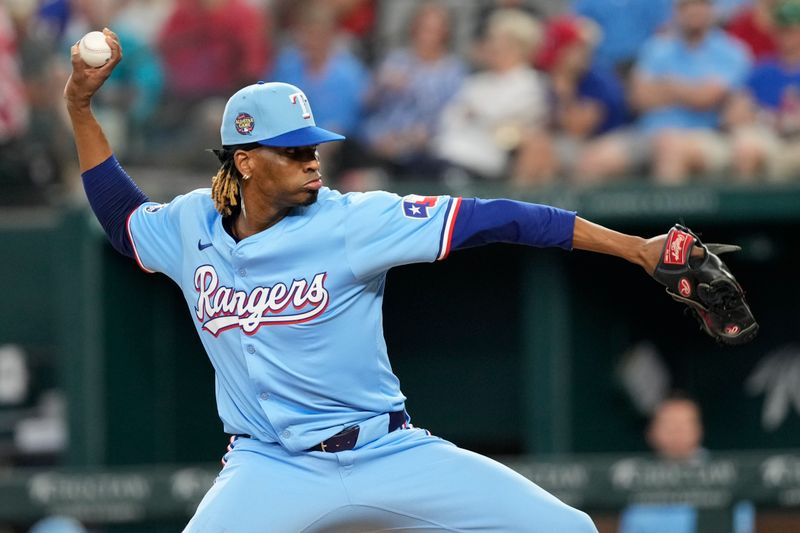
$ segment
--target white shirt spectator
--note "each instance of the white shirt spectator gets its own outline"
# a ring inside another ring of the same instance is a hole
[[[547,94],[545,81],[541,75],[527,66],[521,66],[504,72],[488,71],[475,74],[467,79],[461,89],[444,111],[435,149],[440,157],[489,178],[500,178],[508,163],[509,152],[516,147],[524,130],[543,126],[547,115]]]

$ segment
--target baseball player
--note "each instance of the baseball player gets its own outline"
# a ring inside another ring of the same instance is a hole
[[[258,83],[239,90],[226,104],[221,126],[220,168],[209,189],[194,190],[166,204],[151,203],[120,166],[90,108],[91,99],[121,59],[122,51],[114,32],[104,30],[113,55],[104,67],[89,69],[72,46],[72,74],[65,88],[65,100],[72,123],[86,193],[92,208],[115,248],[148,272],[163,272],[180,286],[196,329],[215,371],[218,413],[233,444],[217,479],[185,529],[190,532],[360,532],[365,531],[596,532],[588,515],[569,507],[528,480],[495,461],[460,448],[411,425],[397,377],[392,373],[383,337],[381,307],[387,270],[396,265],[445,259],[452,250],[494,242],[581,249],[616,255],[653,272],[667,237],[645,239],[614,232],[556,208],[507,200],[484,200],[437,196],[398,196],[384,192],[341,194],[324,186],[316,146],[344,138],[315,126],[311,105],[299,88],[283,83]]]

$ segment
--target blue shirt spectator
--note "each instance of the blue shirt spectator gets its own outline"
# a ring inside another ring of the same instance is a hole
[[[43,23],[47,29],[47,33],[53,36],[53,42],[56,43],[60,42],[65,32],[72,13],[72,7],[69,0],[42,0],[39,6],[38,14],[39,18]]]
[[[409,42],[407,47],[396,49],[388,54],[378,67],[368,97],[369,114],[362,132],[365,143],[382,164],[388,163],[394,173],[419,175],[435,173],[435,165],[428,150],[437,128],[442,110],[460,88],[466,75],[466,66],[461,58],[450,52],[450,39],[452,14],[443,4],[425,3],[415,9],[409,24]]]
[[[277,57],[274,69],[269,77],[269,81],[280,81],[302,87],[309,100],[314,103],[314,118],[318,126],[346,135],[355,132],[360,120],[363,99],[368,82],[368,72],[359,60],[343,47],[331,52],[323,69],[317,73],[311,72],[305,55],[296,46],[288,46],[281,51]]]
[[[454,56],[445,56],[433,63],[423,61],[407,50],[398,50],[391,53],[380,66],[376,77],[380,79],[390,76],[402,77],[403,84],[388,88],[382,83],[380,92],[374,95],[373,111],[365,123],[364,134],[369,144],[377,143],[387,136],[411,132],[418,129],[420,134],[429,139],[435,131],[442,109],[459,89],[466,74],[466,68],[462,61]]]
[[[673,0],[575,0],[571,9],[577,14],[595,21],[602,31],[602,37],[595,51],[594,60],[598,66],[608,69],[614,69],[634,60],[642,44],[660,29],[666,26],[671,17],[673,9]]]
[[[701,446],[703,430],[699,405],[689,398],[679,394],[673,394],[665,399],[657,406],[646,435],[648,442],[660,460],[674,467],[699,467],[708,461],[710,453]],[[620,521],[619,533],[698,533],[698,512],[696,506],[687,503],[658,503],[634,504],[624,509]],[[753,533],[755,520],[754,508],[751,502],[738,502],[733,507],[732,513],[733,523],[733,533]]]
[[[619,533],[698,533],[697,526],[697,510],[694,506],[687,504],[639,504],[628,507],[624,510],[621,517]],[[754,533],[755,510],[751,502],[738,502],[733,509],[733,533]]]
[[[777,112],[786,102],[787,91],[800,92],[800,67],[786,65],[777,59],[770,59],[756,65],[747,82],[747,87],[759,106],[768,108]]]
[[[730,132],[732,158],[734,175],[741,181],[750,182],[758,181],[783,182],[797,179],[800,173],[800,38],[800,0],[788,0],[777,3],[772,14],[775,25],[775,39],[778,55],[757,64],[744,89],[728,99],[725,111],[725,120]]]
[[[620,533],[692,533],[696,532],[697,512],[693,506],[686,504],[659,505],[654,504],[650,505],[636,505],[626,508],[622,514],[620,524]]]
[[[677,35],[658,36],[647,42],[636,65],[636,76],[668,82],[674,80],[684,83],[701,85],[706,82],[720,82],[730,89],[735,89],[744,83],[750,68],[750,59],[748,54],[740,43],[719,30],[711,30],[698,45],[690,46]],[[673,105],[655,108],[645,112],[640,119],[640,126],[647,131],[653,131],[665,128],[716,128],[719,124],[720,113],[718,109],[698,110],[685,106]]]
[[[605,113],[603,120],[591,134],[600,135],[620,126],[626,122],[628,115],[623,86],[617,77],[609,71],[595,67],[590,68],[581,79],[577,87],[577,94],[581,99],[597,101],[601,105]]]

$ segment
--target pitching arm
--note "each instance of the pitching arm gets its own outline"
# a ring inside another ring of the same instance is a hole
[[[80,57],[78,44],[71,46],[71,55],[72,71],[64,90],[64,97],[68,113],[72,124],[81,172],[95,167],[112,156],[112,151],[101,127],[94,116],[91,109],[91,99],[108,78],[115,67],[120,61],[122,57],[122,51],[117,36],[107,28],[103,30],[111,50],[111,57],[106,64],[98,68],[93,68],[86,65]]]
[[[126,219],[134,209],[148,200],[147,196],[142,192],[125,172],[114,156],[106,137],[91,109],[91,98],[98,91],[123,55],[116,35],[106,28],[104,32],[112,51],[111,58],[107,64],[98,68],[89,68],[80,57],[77,44],[71,47],[72,73],[65,87],[64,96],[74,134],[84,188],[91,207],[115,249],[126,256],[133,257],[133,250],[126,233]]]

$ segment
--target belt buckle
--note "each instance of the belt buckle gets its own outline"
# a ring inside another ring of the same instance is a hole
[[[335,442],[331,442],[348,436],[352,433],[355,433],[355,438],[356,440],[361,426],[355,425],[344,428],[336,434],[323,441],[319,444],[321,451],[328,453],[335,453],[344,450],[329,450],[328,448],[338,444]],[[355,439],[352,447],[345,449],[352,449],[355,445]]]

